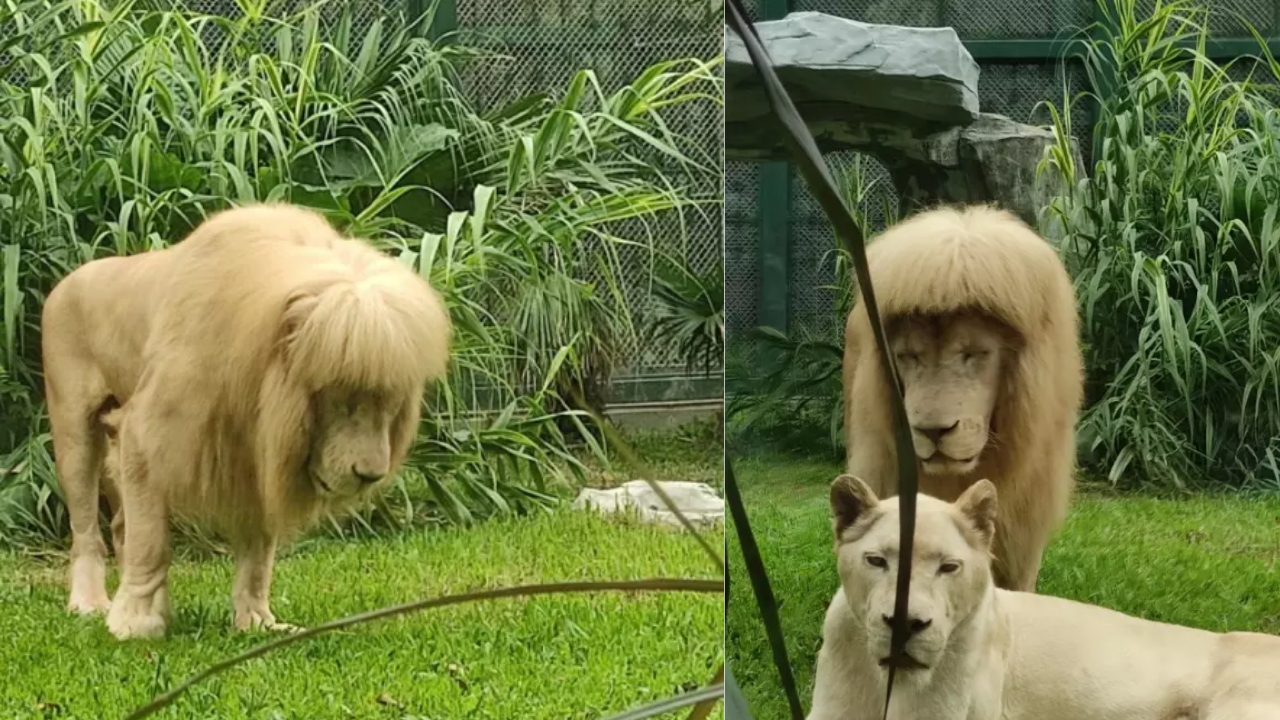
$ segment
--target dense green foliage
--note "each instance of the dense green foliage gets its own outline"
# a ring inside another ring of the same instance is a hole
[[[593,442],[570,398],[605,384],[637,331],[631,309],[642,304],[621,280],[623,263],[649,263],[652,251],[682,246],[681,238],[660,238],[650,225],[665,212],[703,207],[718,213],[719,197],[691,188],[718,187],[719,166],[671,131],[662,114],[685,103],[723,101],[714,60],[669,61],[651,67],[625,87],[608,93],[589,70],[580,72],[555,96],[533,95],[496,109],[476,107],[460,88],[466,63],[486,61],[479,50],[427,41],[416,26],[392,19],[355,33],[350,10],[317,3],[290,15],[251,1],[236,20],[126,2],[23,0],[0,8],[0,444],[0,540],[59,533],[64,526],[39,388],[39,311],[50,286],[76,266],[104,255],[135,253],[179,240],[208,213],[234,203],[283,199],[320,209],[347,232],[369,238],[429,278],[445,297],[457,331],[450,380],[431,397],[408,479],[424,478],[441,508],[455,520],[535,503],[579,469],[566,430]]]
[[[1280,436],[1280,162],[1280,117],[1276,89],[1280,65],[1268,55],[1220,65],[1207,58],[1204,5],[1183,2],[1163,3],[1153,13],[1138,11],[1135,0],[1123,0],[1080,53],[1096,92],[1095,163],[1088,178],[1060,144],[1045,162],[1066,170],[1071,190],[1049,209],[1049,221],[1062,222],[1062,254],[1077,285],[1087,363],[1089,404],[1080,424],[1082,460],[1114,482],[1175,486],[1211,484],[1280,488],[1276,438]],[[1054,115],[1060,138],[1071,133],[1071,102]]]
[[[704,272],[699,272],[677,259],[662,256],[656,265],[653,280],[653,320],[645,332],[646,344],[672,346],[683,361],[687,371],[708,373],[723,362],[725,342],[724,315],[724,267],[722,259],[718,259]]]

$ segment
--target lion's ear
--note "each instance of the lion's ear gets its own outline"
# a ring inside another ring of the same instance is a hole
[[[311,315],[316,306],[318,299],[315,294],[304,290],[296,290],[287,298],[280,322],[279,337],[287,349],[300,328]]]
[[[865,482],[853,475],[843,474],[835,479],[830,488],[830,502],[832,510],[835,535],[839,539],[845,530],[851,526],[868,512],[878,506],[879,500]]]
[[[977,533],[984,543],[989,546],[993,540],[998,507],[997,493],[994,484],[989,480],[984,478],[973,484],[955,501],[954,506]]]

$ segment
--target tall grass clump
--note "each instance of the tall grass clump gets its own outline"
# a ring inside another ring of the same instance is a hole
[[[654,65],[620,89],[608,92],[591,71],[579,71],[559,93],[527,96],[498,109],[477,109],[462,89],[458,69],[488,57],[476,49],[426,40],[418,24],[390,17],[356,32],[352,4],[307,4],[297,12],[262,0],[242,0],[235,19],[139,2],[16,0],[0,8],[0,401],[0,541],[59,534],[65,527],[42,402],[39,354],[39,312],[49,288],[75,267],[97,257],[137,253],[179,240],[210,213],[232,204],[282,200],[317,208],[348,233],[367,237],[429,279],[444,295],[457,330],[450,379],[430,400],[405,482],[424,482],[440,508],[455,521],[536,505],[581,469],[572,444],[584,441],[594,454],[605,455],[573,398],[609,380],[636,333],[631,317],[638,290],[624,282],[624,265],[681,239],[658,237],[657,222],[665,213],[716,204],[720,198],[694,188],[718,187],[718,168],[670,130],[662,114],[688,102],[723,102],[713,60],[668,61]],[[655,156],[680,173],[655,170]]]
[[[1259,58],[1243,58],[1224,67],[1206,57],[1205,8],[1187,1],[1157,2],[1150,14],[1138,12],[1136,0],[1118,0],[1079,51],[1094,90],[1084,96],[1096,106],[1095,163],[1091,177],[1073,163],[1069,149],[1072,98],[1051,109],[1060,143],[1044,159],[1065,173],[1071,188],[1049,208],[1050,221],[1062,223],[1061,251],[1078,289],[1087,364],[1087,405],[1080,424],[1082,462],[1119,485],[1280,487],[1280,221],[1280,116],[1275,103],[1280,67],[1259,37]]]

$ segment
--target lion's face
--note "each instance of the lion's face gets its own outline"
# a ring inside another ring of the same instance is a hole
[[[934,667],[946,650],[954,629],[980,605],[991,587],[990,546],[994,531],[996,500],[994,485],[983,479],[969,488],[953,505],[923,494],[918,495],[910,594],[908,604],[910,635],[905,651],[923,673]],[[836,534],[836,549],[841,583],[851,611],[863,625],[872,657],[887,658],[889,654],[899,555],[898,498],[880,501],[862,481],[844,474],[832,484],[831,498]]]
[[[349,497],[376,487],[391,473],[393,462],[393,446],[396,421],[403,408],[403,399],[378,391],[329,388],[319,392],[314,399],[314,424],[307,466],[310,477],[320,495],[326,497]]]
[[[976,469],[981,452],[987,444],[992,413],[998,399],[1001,374],[1008,352],[1000,327],[993,321],[971,314],[954,314],[939,317],[907,318],[896,324],[891,334],[891,345],[904,387],[906,412],[912,429],[915,451],[926,473],[962,475]]]

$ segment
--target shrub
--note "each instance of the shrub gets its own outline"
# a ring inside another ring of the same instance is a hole
[[[687,371],[708,374],[723,362],[725,342],[724,315],[724,263],[719,258],[703,273],[673,258],[661,255],[655,269],[652,307],[645,335],[646,345],[653,346],[660,344],[674,346]]]
[[[412,23],[379,21],[357,35],[349,8],[313,5],[293,14],[273,14],[252,3],[238,19],[124,3],[19,1],[0,9],[0,296],[0,539],[61,532],[63,525],[40,398],[38,313],[48,289],[71,269],[96,257],[140,252],[178,240],[210,213],[233,203],[281,199],[319,209],[347,232],[365,237],[428,277],[445,296],[458,332],[450,379],[429,405],[408,476],[422,476],[439,506],[454,520],[543,502],[556,482],[569,482],[581,467],[560,424],[583,429],[583,416],[564,397],[573,389],[607,381],[632,333],[629,290],[620,280],[624,246],[642,255],[658,246],[649,224],[666,212],[719,202],[719,197],[696,193],[719,168],[690,154],[691,144],[670,132],[661,114],[673,106],[720,97],[713,61],[672,61],[655,64],[618,92],[605,93],[592,71],[578,72],[558,97],[535,95],[481,113],[460,89],[456,67],[486,60],[475,48],[431,43]],[[655,156],[682,170],[680,175],[655,170]],[[584,432],[597,456],[605,452]]]
[[[1063,223],[1062,253],[1078,289],[1087,367],[1088,403],[1079,427],[1084,464],[1107,475],[1114,484],[1280,486],[1276,457],[1280,427],[1280,267],[1278,260],[1280,189],[1280,116],[1275,105],[1275,87],[1254,83],[1254,75],[1273,84],[1280,68],[1261,42],[1262,62],[1247,57],[1223,67],[1206,58],[1205,9],[1183,0],[1158,5],[1151,15],[1138,14],[1136,0],[1120,0],[1079,53],[1096,92],[1095,164],[1092,178],[1073,165],[1066,143],[1071,131],[1071,97],[1052,110],[1060,143],[1045,160],[1067,172],[1071,189],[1050,207],[1050,219]]]

